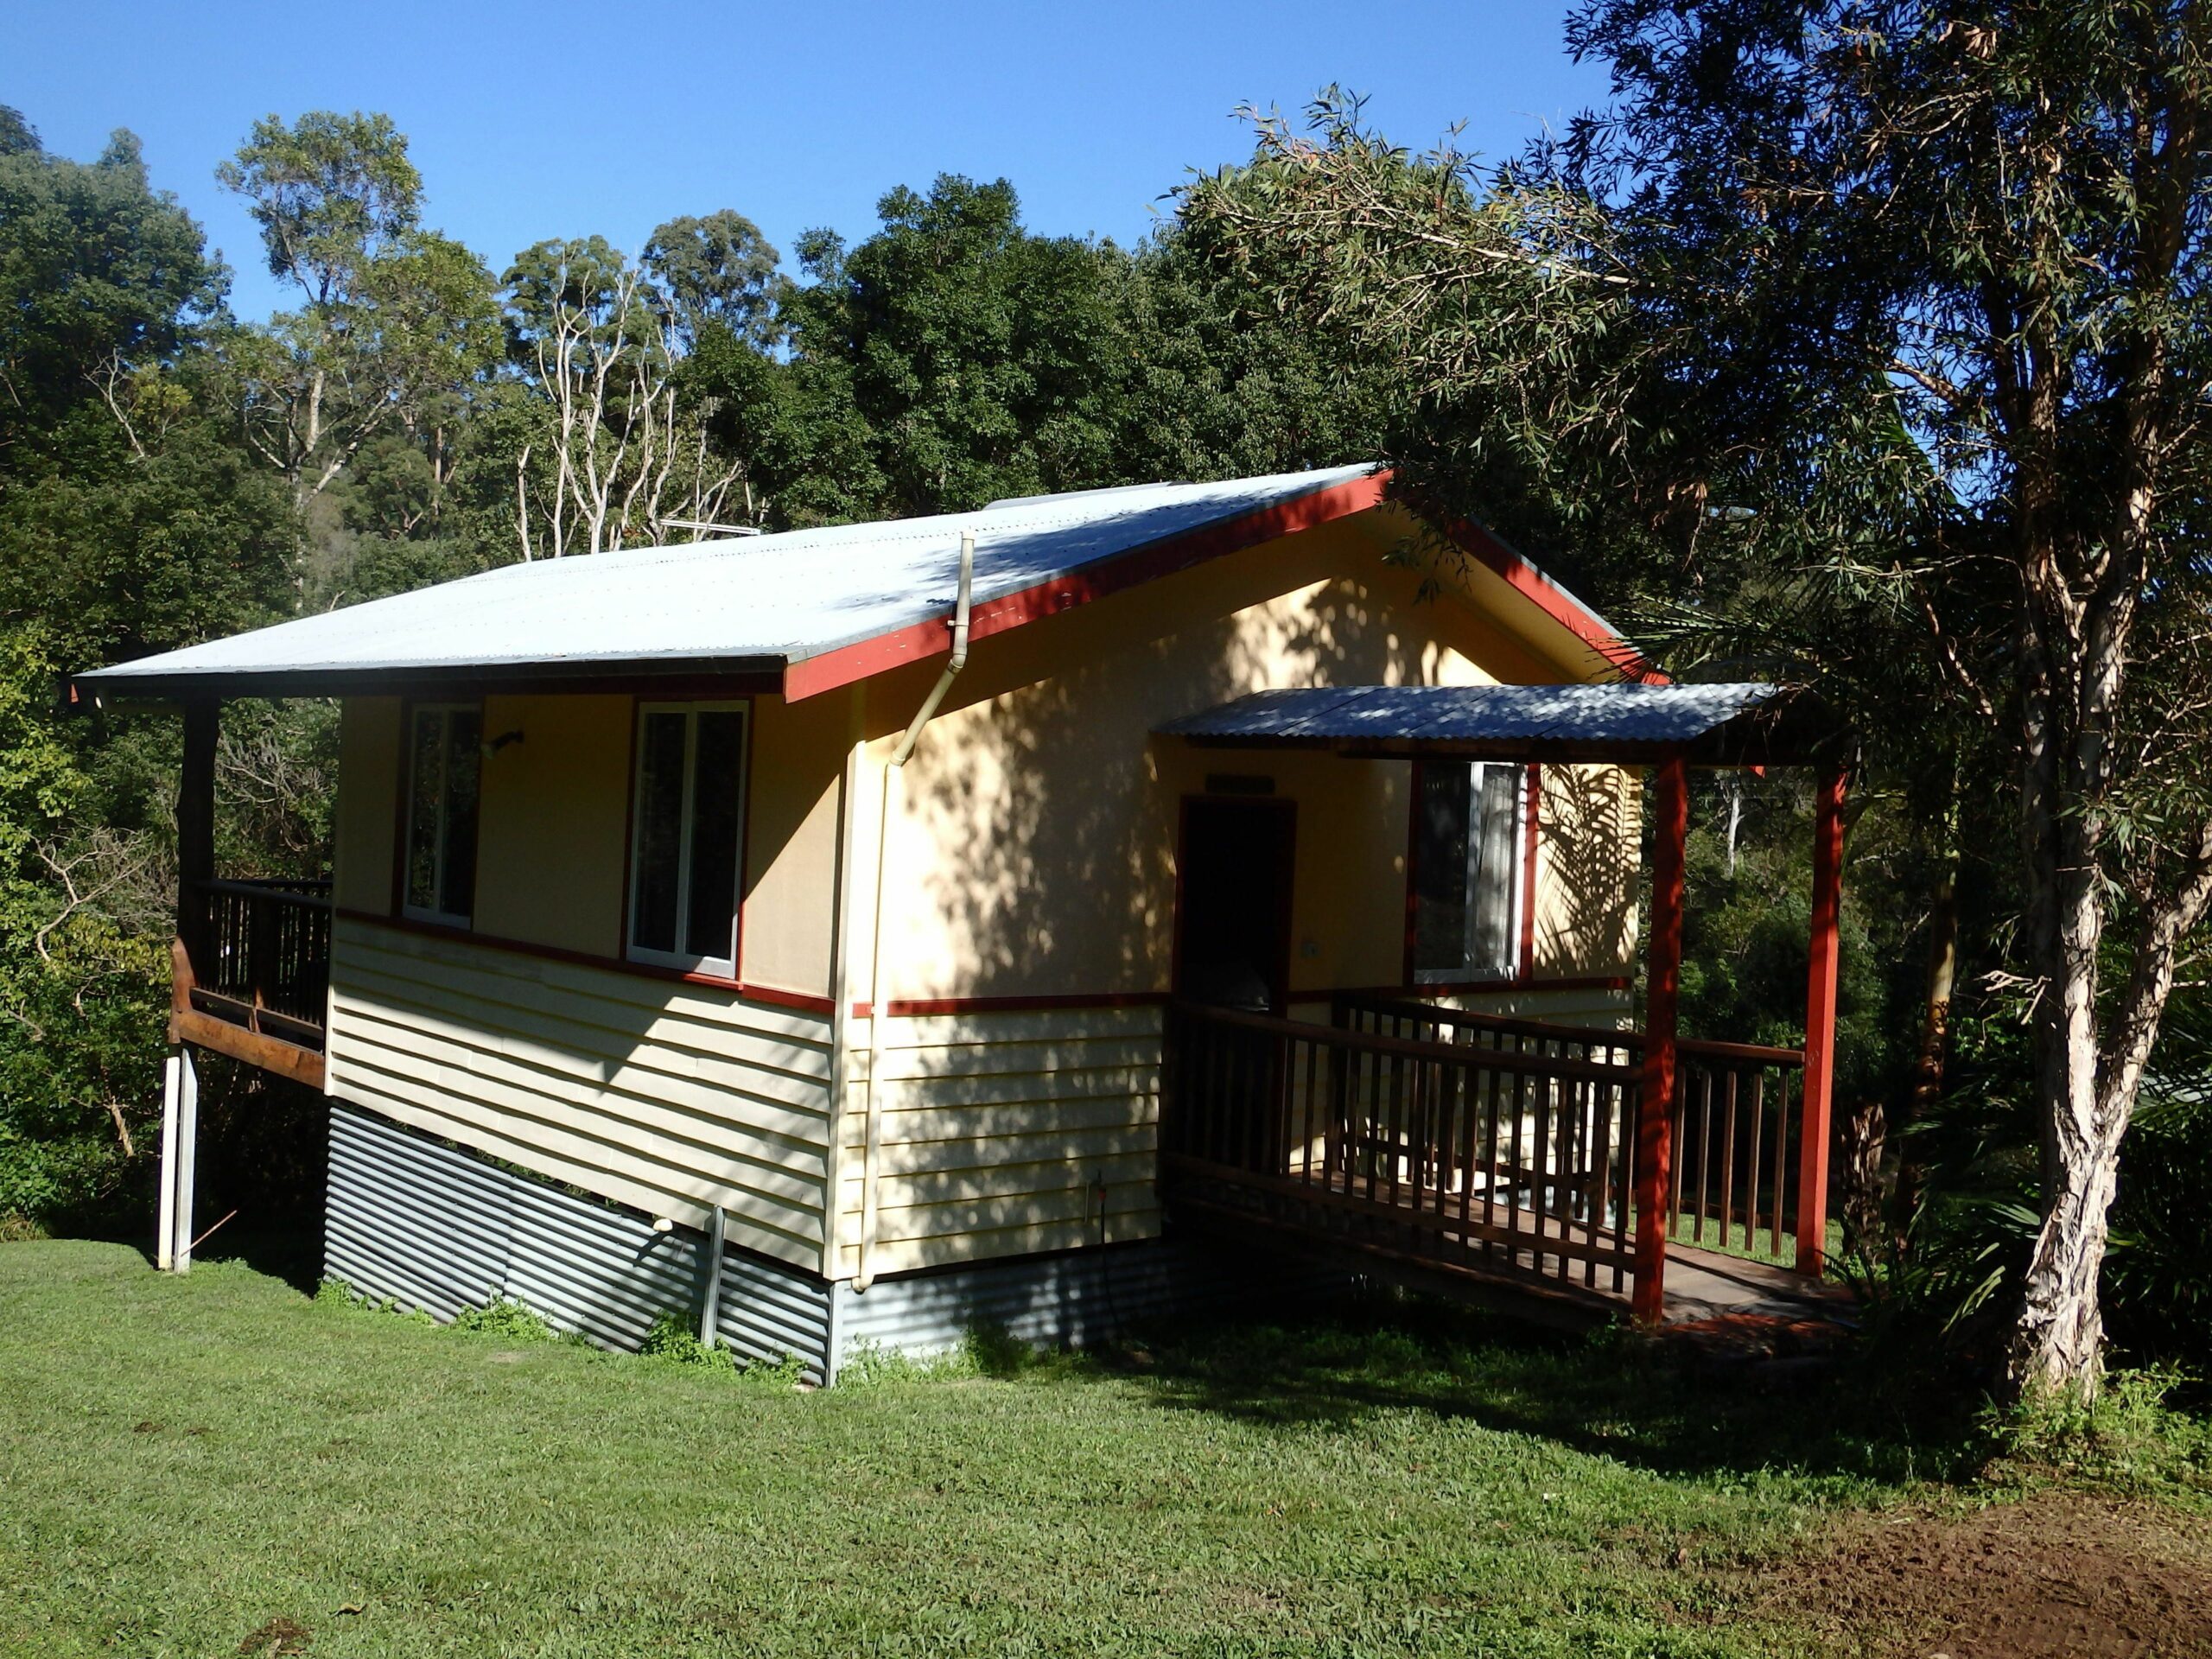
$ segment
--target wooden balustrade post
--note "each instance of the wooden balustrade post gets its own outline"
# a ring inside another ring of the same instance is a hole
[[[1804,1071],[1801,1099],[1801,1138],[1798,1176],[1796,1265],[1799,1271],[1818,1276],[1824,1265],[1839,960],[1840,905],[1844,833],[1845,772],[1840,766],[1823,770],[1818,789],[1815,835]]]
[[[276,967],[279,934],[279,907],[266,893],[248,901],[244,907],[243,947],[245,951],[248,1000],[252,1007],[254,1027],[259,1029],[259,1011],[269,1006],[269,994]]]
[[[1679,984],[1682,944],[1685,853],[1688,823],[1687,760],[1678,753],[1655,768],[1652,927],[1647,952],[1647,1006],[1637,1136],[1635,1276],[1631,1307],[1637,1324],[1656,1328],[1663,1317],[1665,1257],[1671,1218],[1668,1204],[1676,1062]]]

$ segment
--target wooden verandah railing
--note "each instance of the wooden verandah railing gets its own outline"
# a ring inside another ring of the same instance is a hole
[[[1177,1003],[1167,1015],[1161,1122],[1162,1185],[1171,1213],[1262,1230],[1462,1279],[1486,1280],[1603,1313],[1621,1307],[1637,1289],[1637,1152],[1643,1075],[1641,1037],[1374,998],[1341,997],[1329,1025]],[[1755,1254],[1763,1224],[1770,1258],[1781,1258],[1796,1211],[1792,1183],[1797,1162],[1790,1090],[1803,1058],[1794,1051],[1713,1042],[1681,1045],[1666,1229],[1668,1236]]]
[[[188,883],[180,897],[180,925],[173,957],[172,1036],[320,1086],[330,961],[332,902],[328,880],[203,879]]]

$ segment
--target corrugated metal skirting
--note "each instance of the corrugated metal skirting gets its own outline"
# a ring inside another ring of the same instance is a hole
[[[1035,1346],[1082,1347],[1164,1319],[1251,1304],[1266,1295],[1326,1291],[1311,1272],[1277,1273],[1249,1262],[1237,1268],[1205,1248],[1154,1240],[1069,1251],[877,1281],[866,1293],[855,1293],[849,1282],[836,1287],[837,1340],[841,1366],[869,1350],[918,1356],[952,1349],[972,1332],[988,1331]]]
[[[612,1349],[635,1351],[664,1311],[694,1321],[706,1287],[708,1239],[689,1227],[656,1233],[648,1219],[570,1193],[346,1103],[333,1102],[325,1270],[363,1294],[425,1310],[442,1321],[501,1296],[521,1301],[550,1323]],[[1080,1346],[1170,1315],[1250,1305],[1262,1295],[1325,1295],[1343,1276],[1230,1262],[1202,1249],[1157,1239],[881,1279],[864,1294],[731,1246],[725,1253],[716,1322],[718,1338],[742,1358],[775,1363],[795,1355],[810,1381],[831,1381],[844,1364],[871,1351],[923,1356],[954,1349],[969,1332],[985,1329],[1034,1345]]]
[[[424,1309],[442,1321],[502,1295],[522,1302],[550,1323],[612,1349],[635,1351],[664,1311],[694,1321],[705,1287],[707,1239],[690,1228],[657,1233],[647,1220],[507,1170],[355,1107],[333,1102],[325,1270],[364,1294]],[[732,1249],[726,1256],[717,1327],[725,1342],[747,1358],[778,1359],[796,1352],[817,1381],[827,1366],[828,1287]]]

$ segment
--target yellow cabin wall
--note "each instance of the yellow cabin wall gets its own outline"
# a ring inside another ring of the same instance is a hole
[[[1563,670],[1451,594],[1424,600],[1416,572],[1385,562],[1395,540],[1363,519],[1349,519],[1227,557],[976,645],[971,662],[908,766],[888,855],[884,982],[894,1000],[1164,991],[1173,963],[1175,852],[1181,800],[1217,772],[1264,777],[1297,808],[1292,990],[1401,982],[1409,764],[1297,752],[1208,749],[1151,735],[1158,724],[1258,690],[1326,683],[1460,684],[1558,681]],[[1554,976],[1620,971],[1633,931],[1634,840],[1599,859],[1576,833],[1592,786],[1580,782],[1558,804],[1545,791],[1540,816],[1540,881],[1574,880],[1573,900],[1539,898],[1539,973]],[[878,769],[932,677],[933,664],[886,676],[871,688],[872,760]]]
[[[626,696],[490,696],[483,730],[526,734],[485,762],[475,934],[608,960],[599,967],[376,922],[391,906],[402,750],[398,699],[352,699],[344,714],[337,875],[341,917],[334,946],[329,1089],[350,1100],[623,1203],[696,1224],[721,1203],[741,1244],[844,1277],[858,1271],[868,1189],[868,1090],[878,1109],[873,1273],[1153,1236],[1160,1226],[1154,1185],[1160,1008],[1171,976],[1179,803],[1215,772],[1265,776],[1298,809],[1291,969],[1294,995],[1401,982],[1409,764],[1198,748],[1150,734],[1161,722],[1256,690],[1298,684],[1545,683],[1595,676],[1595,657],[1480,573],[1424,600],[1417,574],[1385,562],[1402,527],[1376,513],[1247,550],[1001,635],[985,637],[906,772],[887,850],[881,990],[887,1000],[1128,996],[1129,1003],[854,1019],[842,1108],[831,1086],[831,1020],[715,988],[651,977],[620,967],[635,702]],[[854,998],[872,995],[876,837],[887,755],[937,674],[940,658],[798,703],[752,700],[741,980],[747,986],[828,998],[842,876]],[[1586,978],[1629,971],[1636,877],[1634,777],[1609,768],[1547,768],[1540,798],[1537,976]],[[1612,1024],[1626,1011],[1624,992],[1536,986],[1466,997],[1473,1005]]]
[[[830,995],[834,899],[838,855],[839,807],[849,721],[850,700],[833,694],[790,704],[775,696],[753,701],[752,754],[746,836],[747,887],[741,943],[741,977],[747,983],[816,996]]]
[[[390,922],[403,777],[400,699],[350,699],[343,710],[330,1010],[326,1087],[333,1095],[649,1213],[704,1226],[717,1203],[729,1211],[730,1237],[746,1248],[817,1269],[825,1247],[831,1154],[829,1014],[764,1003],[731,988],[637,972],[620,963],[635,702],[629,696],[495,696],[484,698],[484,734],[524,734],[483,760],[474,925],[467,931],[406,928]],[[826,995],[843,712],[755,701],[749,755],[747,888],[740,973],[780,989]]]
[[[629,697],[600,696],[492,696],[483,700],[482,728],[486,742],[518,730],[524,738],[485,757],[481,764],[478,867],[474,930],[493,937],[589,954],[613,954],[622,927],[632,711]]]
[[[646,1212],[704,1228],[716,1203],[730,1211],[730,1237],[747,1248],[808,1268],[819,1267],[828,1207],[830,1020],[747,1001],[731,992],[673,982],[340,916],[334,926],[327,1090],[352,1103]]]
[[[518,730],[524,737],[484,758],[481,772],[477,886],[472,932],[489,938],[619,960],[622,952],[635,701],[628,696],[555,695],[484,698],[482,727],[487,741]],[[779,697],[752,700],[746,836],[746,887],[740,979],[771,988],[823,997],[829,994],[831,900],[836,865],[839,791],[849,704],[833,696],[788,706]],[[404,764],[399,698],[353,698],[343,709],[335,891],[340,908],[386,916],[392,904]]]
[[[1327,990],[1402,983],[1410,764],[1308,753],[1209,750],[1151,735],[1156,725],[1256,690],[1304,684],[1554,683],[1601,669],[1578,645],[1550,658],[1452,591],[1424,600],[1417,574],[1385,562],[1395,536],[1370,521],[1347,521],[1242,553],[976,645],[968,667],[905,772],[887,848],[882,975],[874,984],[886,1001],[1158,995],[1171,979],[1180,803],[1218,772],[1263,778],[1297,808],[1290,973],[1300,1016],[1325,1017]],[[1161,1225],[1154,1184],[1161,1016],[1157,1003],[886,1016],[857,1026],[851,1092],[879,1112],[873,1274],[1154,1236]],[[1573,785],[1539,795],[1538,978],[1624,974],[1634,927],[1635,800],[1612,768],[1548,768]],[[836,1272],[857,1273],[867,1220],[866,1112],[852,1109],[840,1130]],[[1548,992],[1538,985],[1459,998],[1471,1005],[1612,1026],[1626,1014],[1626,992],[1586,984]],[[871,783],[936,675],[935,662],[882,677],[867,692]],[[858,814],[862,864],[872,863],[879,794]],[[1628,834],[1600,855],[1583,836]]]
[[[1542,769],[1539,798],[1535,950],[1537,977],[1579,977],[1630,974],[1634,971],[1640,830],[1640,779],[1634,770],[1608,766],[1548,766]]]
[[[342,706],[340,740],[340,787],[334,817],[334,902],[339,909],[386,913],[393,901],[399,783],[401,700],[396,697],[350,698]]]

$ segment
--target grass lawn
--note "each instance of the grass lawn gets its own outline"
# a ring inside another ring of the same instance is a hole
[[[1102,1360],[1047,1359],[1007,1374],[906,1378],[810,1393],[572,1346],[439,1330],[403,1317],[336,1307],[235,1261],[204,1263],[179,1281],[118,1245],[61,1241],[0,1245],[0,1651],[29,1655],[686,1655],[690,1654],[1766,1655],[1817,1650],[1808,1628],[1745,1592],[1759,1572],[1867,1509],[1916,1502],[1970,1452],[1957,1436],[1917,1440],[1853,1385],[1749,1396],[1618,1348],[1515,1341],[1458,1317],[1192,1332]]]

